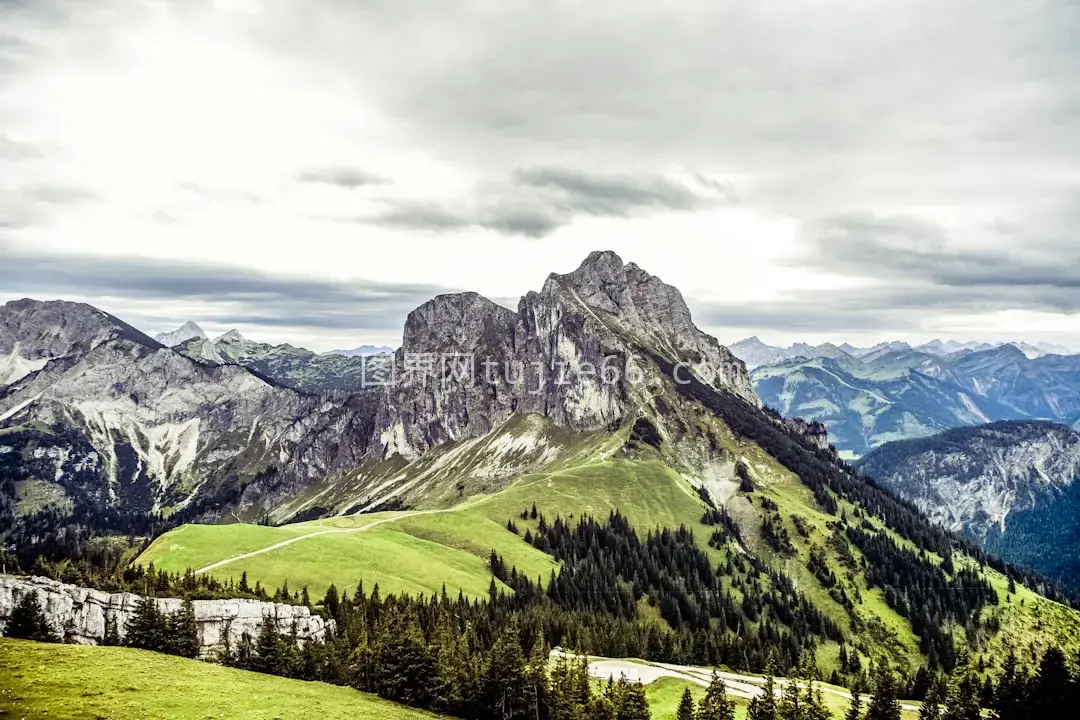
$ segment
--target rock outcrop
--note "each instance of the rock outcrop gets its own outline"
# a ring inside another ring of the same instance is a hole
[[[515,412],[541,414],[557,425],[580,431],[596,430],[611,425],[648,402],[649,357],[658,355],[683,366],[707,383],[730,392],[756,406],[760,404],[743,363],[712,337],[697,328],[679,291],[609,251],[592,253],[574,273],[550,276],[540,292],[531,292],[521,299],[516,313],[474,293],[440,296],[411,313],[406,324],[404,342],[397,355],[399,377],[379,414],[380,440],[386,456],[399,455],[411,459],[444,442],[485,435]],[[433,368],[417,368],[417,357],[436,363]]]
[[[958,428],[927,438],[886,444],[859,461],[858,468],[912,502],[934,522],[955,532],[962,533],[1007,560],[1023,565],[1075,588],[1080,588],[1080,433],[1068,427],[1045,422],[1007,421],[970,428]]]
[[[822,450],[827,450],[830,445],[828,432],[826,427],[823,423],[816,421],[807,421],[802,418],[789,418],[785,423],[789,430],[801,436],[807,440],[815,447]]]
[[[133,615],[140,597],[130,593],[110,593],[71,585],[40,577],[0,575],[0,634],[13,609],[26,593],[35,593],[47,619],[65,641],[79,644],[96,645],[104,640],[106,618],[115,619],[122,638],[127,623]],[[312,614],[307,607],[265,602],[247,599],[193,600],[200,646],[204,655],[211,655],[224,647],[226,635],[234,648],[246,633],[254,639],[265,621],[275,621],[279,631],[286,634],[292,632],[294,625],[300,642],[325,640],[333,632],[333,622]],[[157,599],[157,605],[162,612],[174,612],[180,609],[181,599]]]

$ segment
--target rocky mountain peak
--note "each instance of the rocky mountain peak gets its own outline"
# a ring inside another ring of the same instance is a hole
[[[649,358],[663,357],[672,364],[683,363],[700,379],[758,406],[745,366],[713,338],[695,327],[680,292],[633,264],[625,264],[614,252],[595,252],[571,274],[550,276],[541,292],[529,292],[520,302],[516,313],[474,293],[442,295],[415,309],[407,319],[400,359],[412,354],[467,354],[473,358],[473,375],[467,382],[449,381],[443,367],[436,372],[442,382],[411,378],[393,388],[377,422],[386,453],[412,458],[443,442],[486,434],[515,413],[542,414],[558,426],[590,431],[609,426],[637,407],[640,390],[629,379],[629,368],[649,365]],[[609,383],[599,378],[598,368],[619,368],[620,375]]]
[[[232,329],[221,336],[214,341],[216,343],[231,343],[238,344],[247,342],[247,339],[236,329]]]
[[[486,328],[498,328],[500,332],[512,334],[518,317],[515,313],[474,292],[439,295],[414,310],[408,316],[405,324],[402,350],[408,352],[457,352],[463,349],[472,351]]]
[[[50,360],[84,352],[109,340],[121,339],[152,350],[160,349],[161,345],[135,328],[107,313],[87,304],[64,301],[44,301],[21,299],[0,306],[0,386],[13,383],[43,367]]]
[[[187,321],[177,329],[169,332],[164,332],[154,336],[153,338],[167,347],[173,347],[182,343],[195,339],[207,339],[207,335],[198,324],[192,321]]]

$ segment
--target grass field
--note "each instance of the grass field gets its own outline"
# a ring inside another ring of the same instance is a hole
[[[167,718],[176,720],[218,718],[249,720],[287,719],[423,720],[437,716],[403,707],[349,689],[318,683],[309,683],[225,668],[207,663],[132,649],[41,644],[0,638],[0,717],[66,719],[105,718],[112,720]]]
[[[537,550],[506,529],[507,521],[513,519],[524,533],[527,524],[517,517],[535,503],[550,520],[591,513],[602,518],[616,507],[640,528],[670,527],[697,522],[703,505],[686,482],[660,461],[637,462],[618,460],[597,462],[524,477],[500,493],[478,497],[449,510],[352,515],[278,527],[239,524],[182,526],[160,537],[137,560],[174,573],[199,568],[293,540],[286,545],[228,563],[209,571],[221,579],[238,579],[246,572],[250,583],[276,589],[287,579],[290,588],[308,587],[313,597],[320,597],[332,582],[340,588],[353,588],[361,579],[369,589],[378,583],[384,593],[436,593],[445,585],[448,592],[485,597],[492,577],[486,561],[495,548],[508,566],[545,582],[556,565],[551,557]]]

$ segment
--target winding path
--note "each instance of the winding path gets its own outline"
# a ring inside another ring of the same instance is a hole
[[[398,515],[373,521],[363,526],[351,528],[331,528],[295,537],[249,552],[224,559],[195,570],[194,574],[199,575],[230,564],[282,548],[303,540],[326,535],[360,533],[377,526],[420,516],[453,512],[466,510],[482,504],[495,497],[495,494],[481,496],[449,508],[413,511],[403,511]],[[534,484],[555,475],[571,472],[598,464],[602,464],[604,460],[586,463],[545,473],[538,473],[539,476],[523,484]]]
[[[709,668],[637,661],[589,657],[589,676],[603,680],[625,676],[627,680],[648,685],[662,678],[669,677],[704,687],[710,684],[713,670]],[[721,671],[716,671],[717,676],[724,680],[729,695],[740,699],[749,700],[761,695],[764,678]],[[844,690],[817,683],[823,693],[850,700],[852,695]],[[564,657],[572,659],[577,656],[557,650],[552,652],[553,657]],[[919,706],[901,703],[902,710],[916,712],[920,710]],[[777,694],[789,681],[783,678],[776,678]],[[864,703],[869,701],[870,696],[862,696]]]

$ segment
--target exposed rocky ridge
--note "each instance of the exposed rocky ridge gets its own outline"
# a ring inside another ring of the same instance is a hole
[[[169,349],[86,304],[25,302],[0,308],[4,342],[27,357],[52,356],[42,367],[0,388],[0,427],[6,427],[1,444],[9,450],[0,458],[0,494],[14,494],[13,482],[33,481],[58,487],[74,504],[71,515],[86,524],[112,517],[124,527],[135,516],[167,509],[190,511],[192,517],[212,518],[257,504],[253,497],[268,486],[295,488],[355,466],[364,455],[373,436],[374,407],[363,403],[307,396],[275,385],[239,366],[201,364]],[[0,532],[11,524],[11,506],[0,503],[6,517]],[[128,520],[118,521],[108,510],[118,511]]]
[[[49,623],[66,642],[96,646],[104,641],[106,617],[115,621],[122,638],[141,598],[132,593],[109,593],[93,589],[79,587],[40,577],[0,575],[0,635],[13,610],[25,594],[35,593]],[[275,621],[280,633],[289,634],[295,627],[300,644],[311,640],[322,641],[332,634],[334,623],[311,613],[308,607],[246,599],[193,600],[199,642],[202,654],[209,656],[224,648],[226,635],[232,647],[236,648],[245,633],[254,639],[265,620]],[[156,599],[159,610],[171,614],[181,609],[182,599]]]
[[[379,419],[385,453],[414,458],[442,442],[486,434],[515,412],[542,414],[558,425],[583,432],[608,426],[649,401],[648,382],[657,369],[645,361],[645,350],[687,365],[697,376],[758,406],[745,366],[713,338],[695,328],[680,292],[610,252],[592,253],[576,271],[566,275],[551,275],[540,292],[531,292],[520,300],[516,313],[473,293],[440,296],[414,311],[407,320],[403,345],[396,356],[402,375],[390,392]],[[406,362],[425,355],[434,356],[437,366],[432,372],[407,372]],[[464,380],[458,362],[466,362]]]
[[[30,374],[42,369],[49,361],[88,351],[107,341],[124,339],[132,345],[152,350],[163,346],[119,319],[89,305],[59,301],[42,302],[28,299],[7,302],[0,313],[0,387],[16,382]]]
[[[955,532],[963,533],[1005,558],[1080,588],[1080,490],[1080,433],[1065,426],[1042,422],[1013,421],[951,430],[932,437],[887,444],[860,460],[859,469],[914,502],[930,519]]]

